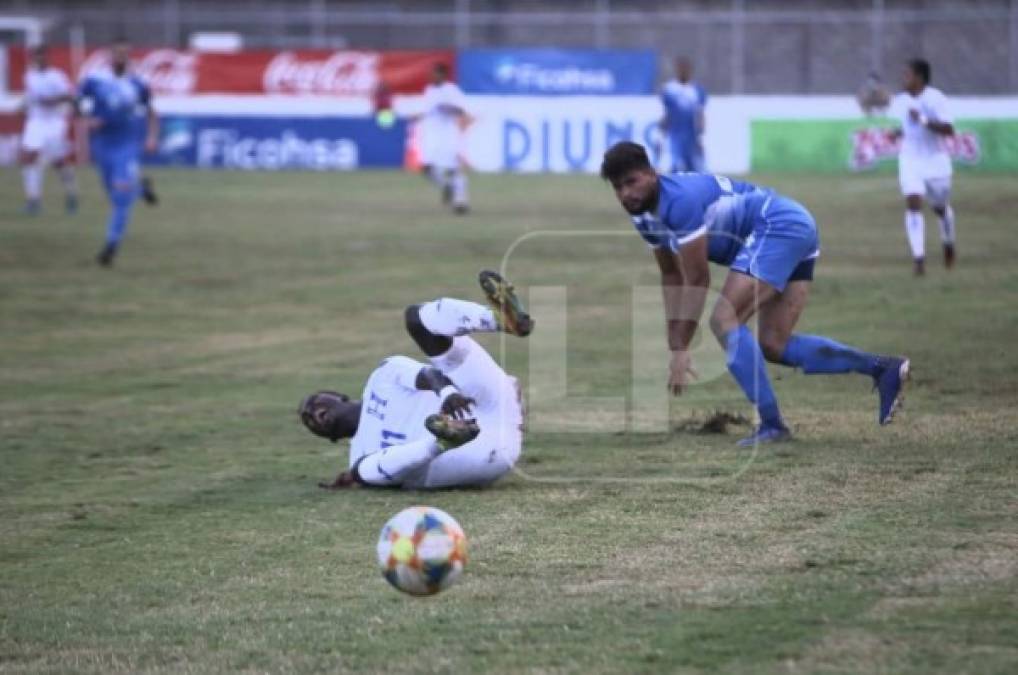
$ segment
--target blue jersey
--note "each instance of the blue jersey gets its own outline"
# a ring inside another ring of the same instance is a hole
[[[682,83],[677,80],[671,80],[663,86],[661,95],[666,117],[665,124],[667,133],[671,136],[693,141],[699,133],[697,126],[697,119],[702,112],[707,100],[706,91],[698,84],[692,82]]]
[[[150,101],[150,90],[144,82],[134,75],[114,76],[88,76],[79,86],[79,97],[90,101],[90,116],[98,120],[101,124],[92,131],[90,139],[94,153],[99,154],[139,149],[142,138],[139,134],[140,120],[144,120]]]
[[[649,212],[632,217],[633,224],[643,239],[654,248],[663,248],[676,253],[683,244],[708,234],[708,257],[713,262],[724,265],[730,265],[744,242],[751,234],[761,211],[773,192],[746,182],[734,181],[721,175],[684,173],[659,176],[659,200],[656,214]]]

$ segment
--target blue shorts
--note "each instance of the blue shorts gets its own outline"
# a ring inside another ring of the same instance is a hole
[[[737,253],[731,265],[731,269],[754,277],[770,285],[779,291],[783,291],[789,281],[812,280],[815,261],[819,254],[819,239],[815,223],[811,215],[804,207],[793,200],[775,195],[765,203],[757,217],[750,235]]]
[[[137,192],[140,174],[137,149],[135,144],[121,148],[93,150],[93,159],[100,173],[106,192],[112,198],[115,191],[123,192]]]
[[[705,172],[705,166],[703,149],[697,139],[691,139],[683,135],[669,135],[672,172]]]

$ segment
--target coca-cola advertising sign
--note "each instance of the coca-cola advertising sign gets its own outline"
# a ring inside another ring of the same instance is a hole
[[[192,93],[196,90],[198,56],[193,53],[167,49],[157,49],[136,54],[132,60],[132,70],[147,83],[155,91],[162,94],[183,95]],[[104,71],[110,70],[110,52],[106,50],[97,50],[88,54],[78,71],[78,78]]]
[[[380,82],[380,54],[368,52],[334,52],[322,58],[303,58],[296,52],[281,52],[273,57],[264,71],[263,88],[266,93],[360,96],[371,95]]]
[[[132,70],[148,82],[156,95],[226,94],[370,97],[382,82],[393,93],[419,93],[429,82],[434,65],[441,62],[453,70],[454,54],[448,51],[360,51],[298,50],[277,52],[261,50],[232,53],[203,53],[170,49],[144,49],[131,51]],[[105,49],[86,49],[73,76],[77,78],[109,68],[109,51]],[[16,48],[10,52],[8,81],[12,90],[19,91],[23,89],[23,75],[27,65],[27,53]],[[50,63],[70,74],[74,60],[68,47],[51,47],[48,52]]]
[[[881,161],[897,159],[900,149],[900,139],[893,136],[887,128],[866,128],[854,130],[851,136],[852,144],[850,166],[853,170],[865,170],[873,167]],[[971,164],[979,163],[981,155],[979,138],[976,133],[969,131],[960,131],[951,136],[944,137],[941,142],[953,160]]]

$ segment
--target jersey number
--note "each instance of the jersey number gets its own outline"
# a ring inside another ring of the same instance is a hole
[[[382,430],[382,439],[380,447],[381,449],[385,449],[406,440],[406,435],[401,433],[394,432],[387,430]],[[390,439],[394,439],[395,442],[390,442]]]

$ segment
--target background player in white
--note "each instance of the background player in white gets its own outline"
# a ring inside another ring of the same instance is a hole
[[[515,294],[513,287],[495,272],[482,271],[479,280],[492,308],[448,297],[406,308],[406,329],[424,353],[430,357],[431,366],[404,356],[390,356],[369,376],[360,401],[334,391],[321,391],[306,397],[299,407],[300,419],[311,432],[334,442],[341,438],[351,438],[348,470],[342,472],[332,483],[319,483],[322,488],[335,489],[357,484],[380,487],[433,488],[488,485],[512,469],[522,448],[523,408],[516,379],[506,374],[469,333],[502,331],[523,337],[530,333],[534,324]]]
[[[77,210],[78,194],[74,168],[70,158],[70,146],[68,142],[68,122],[73,94],[72,85],[65,73],[49,65],[46,48],[42,45],[33,47],[30,66],[24,75],[25,95],[24,101],[25,123],[22,136],[20,159],[26,203],[24,212],[35,215],[40,210],[45,167],[52,164],[58,171],[64,186],[66,210],[71,213]]]
[[[891,134],[902,139],[899,157],[899,180],[902,193],[906,200],[905,228],[913,257],[915,275],[925,274],[925,226],[922,210],[923,197],[926,196],[939,219],[945,266],[951,268],[955,261],[955,215],[950,203],[952,167],[950,157],[943,143],[943,137],[955,134],[946,96],[939,89],[929,86],[931,73],[929,62],[916,58],[908,63],[904,73],[904,91],[894,96],[888,114],[902,125]]]
[[[443,203],[450,204],[456,214],[465,214],[468,210],[468,182],[460,157],[462,130],[471,121],[465,106],[465,97],[459,86],[448,80],[448,66],[443,63],[435,63],[432,73],[432,83],[426,87],[423,94],[424,110],[420,118],[421,127],[422,161],[429,176],[441,188]]]

